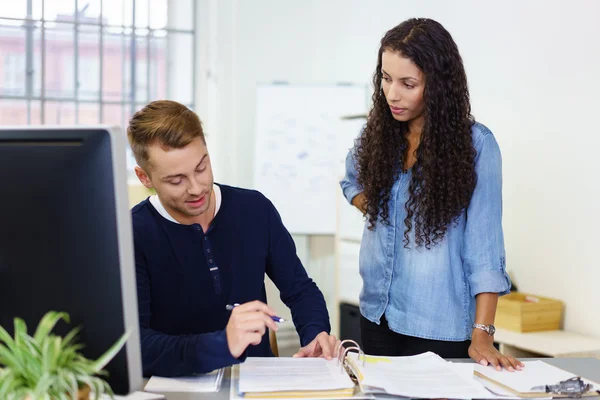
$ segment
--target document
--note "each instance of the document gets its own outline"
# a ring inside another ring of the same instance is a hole
[[[210,373],[185,377],[168,378],[155,376],[152,376],[146,385],[144,390],[148,392],[218,392],[221,386],[224,370],[220,369]]]
[[[540,393],[543,385],[553,385],[565,380],[570,379],[576,375],[551,365],[542,361],[529,361],[524,363],[525,367],[520,371],[510,372],[504,369],[498,371],[494,368],[490,366],[482,366],[475,363],[474,370],[477,376],[481,377],[484,384],[490,388],[494,385],[502,387],[507,391],[522,397],[534,393]],[[600,386],[596,383],[583,379],[585,383],[589,383],[593,385],[593,390],[599,390]]]
[[[366,356],[364,364],[361,357],[360,361],[356,353],[352,353],[349,357],[351,367],[360,382],[360,387],[364,393],[384,393],[390,395],[418,398],[485,398],[490,396],[489,392],[480,384],[473,379],[469,379],[454,370],[450,363],[433,353],[429,352],[418,355],[407,357],[390,357]]]
[[[337,360],[328,360],[320,358],[248,358],[239,367],[239,375],[238,391],[246,397],[253,396],[258,397],[266,395],[273,396],[277,393],[289,396],[318,397],[329,394],[336,394],[342,397],[353,396],[355,385],[342,366],[337,364]]]

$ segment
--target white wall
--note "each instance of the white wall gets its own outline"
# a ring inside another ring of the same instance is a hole
[[[251,188],[253,173],[255,84],[277,80],[295,83],[369,82],[374,69],[379,41],[384,32],[406,18],[417,16],[436,18],[452,33],[463,56],[470,83],[474,115],[494,131],[502,149],[504,160],[505,233],[509,267],[520,290],[558,298],[566,302],[565,329],[600,336],[600,320],[591,317],[600,302],[600,269],[596,251],[600,213],[596,204],[600,194],[600,170],[595,161],[600,143],[600,129],[596,121],[600,100],[600,2],[593,0],[556,1],[552,0],[512,0],[500,2],[425,0],[302,0],[199,0],[202,19],[208,15],[209,33],[200,41],[213,50],[203,67],[198,91],[201,103],[198,110],[206,124],[217,180]]]

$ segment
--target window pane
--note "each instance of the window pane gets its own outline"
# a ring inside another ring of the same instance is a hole
[[[168,97],[173,100],[183,103],[193,103],[193,67],[194,63],[193,56],[193,35],[189,34],[167,33],[167,62],[176,67],[176,71],[174,70],[170,71],[167,84],[169,89],[168,92]]]
[[[124,121],[123,111],[124,107],[122,105],[112,104],[104,104],[103,107],[103,119],[102,123],[107,124],[113,126],[117,126],[124,130],[124,126],[125,128]]]
[[[46,0],[32,0],[32,18],[37,20],[41,20],[43,16],[42,15],[42,1],[48,1]],[[25,6],[26,8],[26,4],[25,2]]]
[[[136,71],[136,101],[145,103],[149,102],[149,89],[148,74],[149,70],[148,45],[148,36],[136,38],[136,57],[135,61]]]
[[[55,102],[49,101],[45,103],[45,123],[48,124],[59,124],[57,125],[75,124],[75,102]]]
[[[167,0],[150,0],[151,7],[149,16],[151,29],[162,29],[166,28],[168,15],[167,8]]]
[[[168,2],[167,17],[167,28],[181,30],[193,30],[193,20],[194,16],[193,7],[193,0],[179,0]],[[157,0],[152,0],[153,4]]]
[[[85,125],[89,125],[98,124],[100,121],[99,116],[100,104],[83,103],[79,103],[79,124]]]
[[[26,91],[26,29],[23,27],[15,27],[0,25],[0,66],[1,70],[0,81],[0,94],[18,96],[24,96]],[[1,19],[0,24],[5,23]]]
[[[75,13],[75,0],[44,0],[44,16],[46,21],[54,21],[73,22]]]
[[[128,96],[128,91],[125,91],[125,80],[129,73],[126,66],[126,61],[130,56],[130,43],[131,39],[130,35],[127,37],[121,28],[118,33],[108,33],[104,34],[103,53],[103,99],[106,101],[117,101],[126,100]]]
[[[27,124],[27,102],[24,100],[12,100],[0,99],[0,125],[23,125]]]
[[[100,32],[98,27],[94,26],[80,26],[79,41],[79,45],[78,88],[78,93],[79,99],[86,100],[95,100],[99,101],[100,97],[100,57],[99,53],[100,43]]]
[[[46,96],[54,98],[74,98],[74,82],[75,78],[74,67],[74,26],[70,24],[60,24],[56,23],[52,29],[46,29],[46,35],[45,48],[46,60],[44,74],[45,74]]]
[[[31,101],[31,119],[30,124],[34,125],[38,125],[42,123],[41,118],[41,101]]]
[[[150,77],[151,99],[163,99],[167,97],[167,46],[166,31],[155,31],[151,39],[151,48],[149,68],[150,68]]]
[[[10,1],[4,0],[6,1],[0,1],[0,17],[15,18],[27,18],[27,2],[22,0]]]
[[[79,23],[91,23],[95,24],[100,23],[100,0],[78,0],[79,16]],[[107,10],[102,10],[105,12]],[[68,0],[66,1],[72,1]]]
[[[127,27],[132,26],[133,10],[132,11],[133,4],[133,0],[103,0],[103,15],[105,23],[112,26],[125,26]]]
[[[135,0],[135,6],[136,4],[135,13],[135,26],[138,27],[147,28],[149,25],[149,15],[148,0]]]

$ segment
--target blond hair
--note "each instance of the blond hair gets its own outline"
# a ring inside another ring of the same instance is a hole
[[[198,137],[205,141],[202,125],[198,116],[184,105],[174,101],[166,100],[158,100],[150,103],[140,110],[136,112],[130,120],[127,130],[128,139],[134,156],[139,166],[144,169],[150,167],[148,147],[156,143],[163,147],[180,149],[188,145]]]

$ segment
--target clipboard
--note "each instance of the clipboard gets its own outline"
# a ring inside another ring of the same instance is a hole
[[[591,390],[583,393],[576,393],[564,394],[538,390],[525,391],[521,391],[496,379],[494,379],[479,371],[475,370],[473,371],[474,376],[481,379],[482,381],[487,382],[506,391],[507,392],[512,394],[517,397],[526,398],[569,398],[592,397],[596,397],[600,395],[598,391],[599,386],[596,383],[586,380],[587,382],[591,382],[592,386]],[[571,377],[576,377],[569,372],[559,368],[545,364],[552,368],[562,371],[566,374],[571,375]],[[560,382],[547,383],[550,386],[554,386]],[[539,389],[536,387],[532,387],[532,389]],[[522,372],[511,372],[514,373],[523,373]]]

